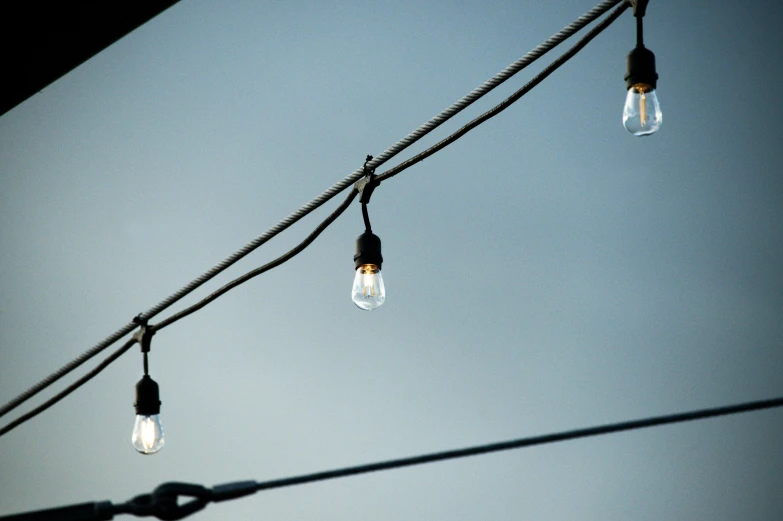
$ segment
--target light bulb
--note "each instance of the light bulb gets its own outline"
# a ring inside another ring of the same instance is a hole
[[[132,442],[135,449],[139,452],[145,454],[152,454],[157,452],[163,447],[165,440],[159,414],[153,415],[136,415],[132,436]]]
[[[164,446],[164,435],[160,419],[160,409],[159,388],[157,383],[146,373],[136,385],[136,400],[134,404],[136,412],[136,416],[131,438],[132,444],[137,451],[143,454],[152,454],[157,452]]]
[[[662,114],[656,92],[658,75],[655,69],[655,56],[653,52],[643,46],[639,40],[636,47],[626,57],[627,71],[625,77],[627,92],[623,113],[623,124],[627,131],[636,136],[650,135],[660,128],[662,121]],[[641,17],[636,20],[641,23]]]
[[[385,288],[381,273],[381,268],[383,260],[381,253],[381,242],[379,238],[368,230],[356,239],[356,252],[354,256],[354,264],[356,271],[352,288],[352,299],[356,306],[364,310],[374,310],[385,302]]]
[[[627,131],[636,136],[650,135],[655,132],[660,128],[662,121],[662,114],[656,92],[650,85],[642,83],[638,83],[631,86],[628,90],[623,112],[623,123]]]
[[[380,268],[373,264],[365,264],[357,268],[352,290],[352,299],[356,306],[364,310],[372,310],[382,305],[385,300],[385,288]]]

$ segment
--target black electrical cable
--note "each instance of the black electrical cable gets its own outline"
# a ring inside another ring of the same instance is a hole
[[[372,232],[367,206],[365,203],[362,203],[361,207],[363,219],[365,226],[365,231],[368,232]]]
[[[233,280],[195,304],[183,310],[152,326],[154,331],[158,331],[197,311],[229,291],[254,277],[278,266],[296,256],[308,246],[331,224],[348,208],[358,193],[356,189],[352,189],[341,205],[331,214],[304,240],[295,247],[276,259],[237,278]]]
[[[783,397],[701,410],[629,421],[506,441],[386,461],[263,482],[256,484],[256,490],[264,490],[308,483],[368,473],[467,457],[557,442],[663,425],[703,419],[783,406]]]
[[[341,205],[331,214],[303,241],[295,247],[276,259],[230,282],[197,303],[155,325],[148,326],[155,332],[197,311],[232,289],[256,276],[280,265],[294,257],[308,246],[332,223],[338,218],[353,201],[358,191],[353,188]],[[103,361],[98,366],[60,393],[38,407],[16,419],[0,429],[1,436],[47,409],[87,382],[129,349],[138,339],[133,338]],[[145,354],[145,375],[146,373],[146,352]]]
[[[67,519],[73,521],[88,521],[111,520],[115,514],[124,513],[139,516],[154,516],[160,519],[180,519],[202,509],[210,502],[218,502],[247,496],[259,491],[281,488],[370,473],[516,449],[651,427],[705,419],[779,407],[783,406],[783,397],[628,421],[542,435],[408,457],[260,482],[250,480],[223,484],[208,488],[201,485],[182,483],[165,483],[156,488],[152,493],[140,495],[125,503],[116,504],[106,501],[81,504],[35,512],[0,517],[1,521],[27,521],[35,519]]]
[[[592,29],[572,47],[544,69],[529,82],[502,102],[483,114],[474,119],[457,131],[420,153],[392,168],[378,175],[376,179],[377,184],[392,177],[418,163],[456,141],[473,129],[506,109],[532,89],[572,57],[620,16],[630,5],[624,2],[613,11],[603,20]]]
[[[80,366],[108,346],[105,346],[100,349],[90,349],[66,364],[27,390],[5,404],[0,409],[0,418],[29,399],[54,383],[61,378]]]
[[[94,377],[133,346],[138,340],[134,337],[126,342],[125,344],[115,351],[92,370],[59,393],[32,410],[9,423],[0,429],[0,437],[21,424],[29,420],[51,407]]]

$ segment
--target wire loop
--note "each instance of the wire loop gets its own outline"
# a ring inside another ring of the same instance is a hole
[[[136,516],[140,517],[153,516],[165,521],[172,521],[181,519],[204,508],[211,500],[212,493],[210,489],[200,485],[174,482],[159,485],[151,494],[143,494],[135,497],[124,505],[123,509]],[[182,504],[178,504],[181,497],[193,499]]]

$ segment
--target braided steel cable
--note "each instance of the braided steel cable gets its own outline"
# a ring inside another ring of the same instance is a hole
[[[586,13],[515,62],[510,65],[383,152],[342,180],[338,182],[232,254],[139,316],[140,320],[148,320],[175,303],[328,201],[365,175],[365,168],[374,169],[383,164],[520,71],[609,10],[625,0],[604,0]],[[129,322],[70,362],[21,394],[0,407],[0,417],[6,414],[122,338],[139,326],[136,322]]]

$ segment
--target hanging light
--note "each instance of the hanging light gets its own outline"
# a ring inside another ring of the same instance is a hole
[[[646,48],[643,43],[643,19],[648,0],[631,0],[637,25],[637,45],[627,56],[627,72],[625,77],[627,92],[623,113],[623,124],[628,132],[636,136],[650,135],[658,130],[662,123],[662,114],[656,91],[658,75],[655,69],[655,57],[652,51]]]
[[[382,261],[381,248],[381,240],[372,231],[367,208],[372,192],[379,183],[375,180],[374,169],[368,168],[368,164],[374,157],[368,154],[364,165],[365,177],[358,182],[356,186],[360,193],[360,200],[365,228],[365,232],[356,239],[356,251],[354,257],[354,262],[356,271],[352,288],[352,299],[356,306],[364,310],[374,310],[383,304],[386,297],[384,283],[381,272]]]
[[[162,448],[165,442],[164,434],[160,418],[160,410],[159,385],[148,375],[148,360],[147,355],[150,349],[150,342],[154,331],[144,324],[137,334],[140,343],[143,356],[144,375],[136,385],[136,399],[134,404],[136,413],[131,439],[134,449],[143,454],[154,454]]]
[[[352,290],[352,299],[356,306],[364,310],[374,310],[385,302],[385,288],[381,272],[382,259],[380,238],[368,230],[356,239],[356,252],[354,256],[355,270],[356,270]]]
[[[157,383],[145,374],[136,385],[136,400],[134,404],[136,411],[136,416],[132,433],[132,442],[135,449],[142,454],[152,454],[157,452],[163,447],[165,440],[160,418],[160,409],[159,388]]]

